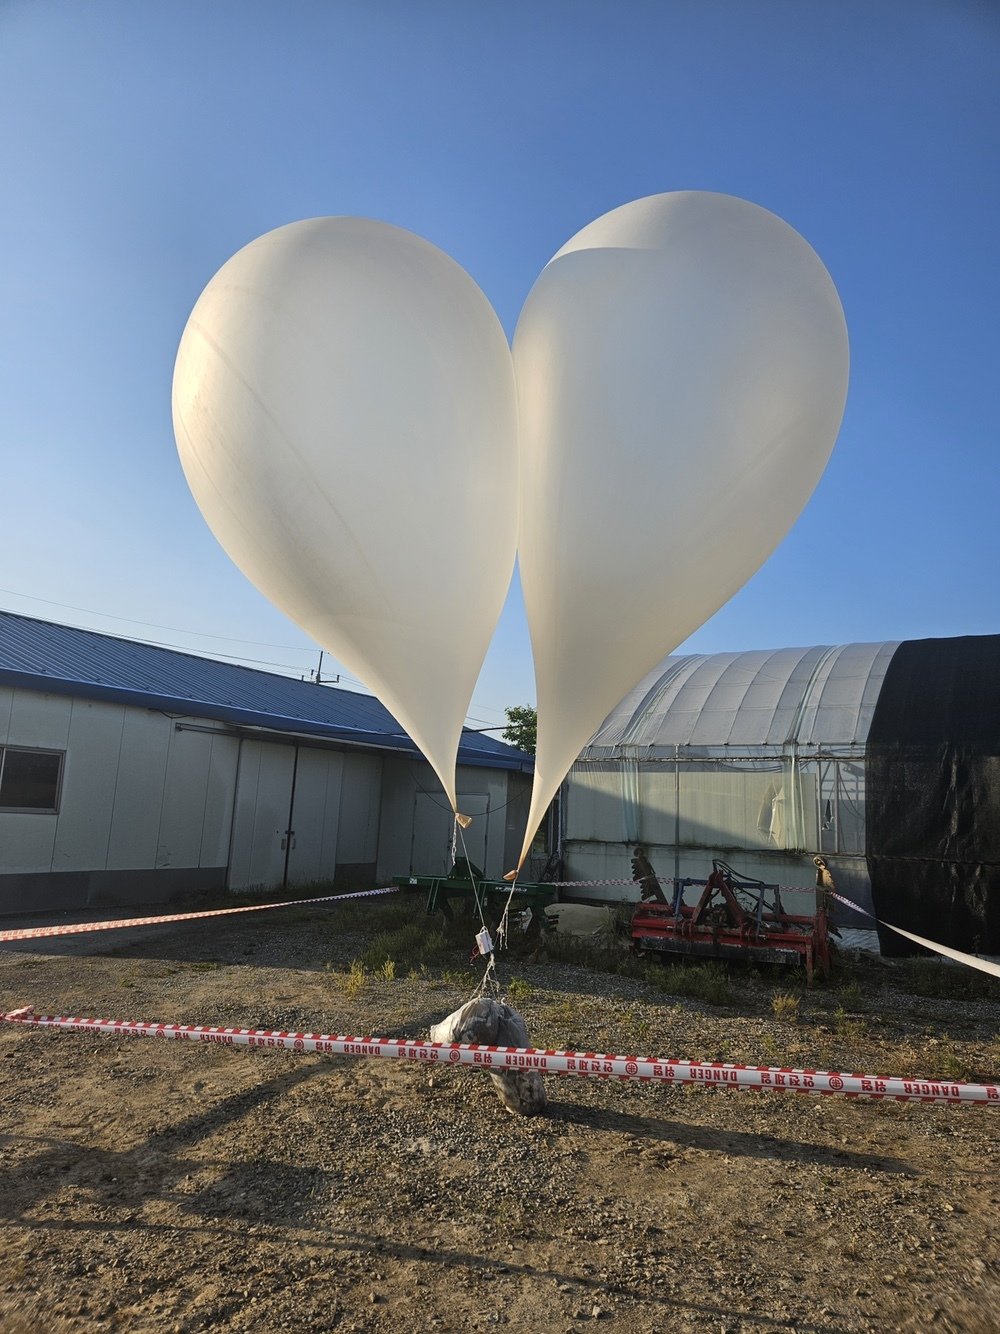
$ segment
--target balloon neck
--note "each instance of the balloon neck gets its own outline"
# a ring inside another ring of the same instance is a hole
[[[472,822],[472,817],[460,813],[456,811],[455,818],[458,825],[463,829],[468,828]]]

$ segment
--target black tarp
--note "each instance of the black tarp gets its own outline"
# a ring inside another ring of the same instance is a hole
[[[903,642],[892,658],[876,706],[866,748],[866,849],[876,916],[953,948],[990,954],[1000,953],[1000,639],[999,635]],[[917,952],[904,939],[880,927],[880,946],[886,956]]]

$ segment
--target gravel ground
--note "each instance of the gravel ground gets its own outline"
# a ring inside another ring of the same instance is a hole
[[[0,1126],[4,1155],[0,1257],[0,1328],[7,1334],[119,1331],[522,1330],[528,1331],[797,1330],[995,1330],[1000,1328],[1000,1234],[995,1156],[1000,1126],[995,1111],[571,1079],[549,1080],[550,1115],[527,1121],[506,1113],[485,1078],[473,1071],[29,1030],[0,1024]],[[476,979],[457,946],[448,965],[401,978],[351,976],[347,967],[389,918],[381,908],[302,909],[4,947],[0,953],[0,1011],[30,1002],[40,1012],[415,1036],[470,996]],[[775,1019],[774,992],[796,990],[785,977],[731,974],[734,1004],[719,1007],[668,995],[647,981],[544,960],[513,965],[518,1006],[537,1045],[983,1080],[1000,1079],[996,1002],[910,996],[891,967],[873,964],[832,986],[800,993],[799,1014]]]

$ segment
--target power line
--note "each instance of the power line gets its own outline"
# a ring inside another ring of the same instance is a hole
[[[23,599],[99,617],[162,630],[226,642],[239,643],[262,647],[272,647],[290,651],[315,652],[310,646],[293,646],[262,641],[254,641],[207,632],[200,632],[178,627],[145,621],[77,606],[1,588],[0,593]]]
[[[190,630],[116,615],[38,597],[0,588],[0,594],[103,618],[221,642],[248,644],[252,646],[271,647],[289,651],[316,652],[311,646],[293,646],[241,639],[234,637]],[[278,668],[301,678],[304,668],[294,665],[259,659],[243,654],[231,654],[212,649],[211,656],[237,662]],[[168,641],[129,637],[127,641],[201,655],[189,646]],[[338,680],[366,689],[364,683],[341,672]],[[122,639],[126,636],[107,630],[94,632]],[[76,627],[84,630],[91,627]]]
[[[310,646],[293,646],[263,641],[255,641],[146,621],[22,593],[0,587],[0,594],[82,614],[209,640],[313,654],[316,650]],[[236,662],[276,668],[293,675],[302,676],[303,669],[294,665],[259,659],[246,655],[229,654],[213,650],[212,656]],[[199,653],[188,646],[172,642],[143,638],[130,641],[185,652]],[[350,684],[370,693],[365,683],[341,671],[338,675],[338,682]],[[502,715],[506,710],[480,703],[477,707]],[[486,720],[468,715],[469,720],[485,725]],[[123,639],[127,637],[107,631],[95,631]],[[506,725],[502,723],[488,730],[501,730]]]
[[[144,621],[55,601],[0,588],[0,593],[31,601],[104,618],[157,629],[225,642],[240,643],[261,647],[271,647],[289,651],[316,652],[311,646],[293,646],[262,641],[254,641],[207,632],[199,632],[183,628]]]

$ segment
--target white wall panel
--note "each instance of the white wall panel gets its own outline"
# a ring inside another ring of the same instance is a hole
[[[363,864],[374,863],[377,857],[382,783],[382,757],[356,754],[345,754],[344,758],[339,823],[337,864]]]
[[[501,878],[515,863],[506,864],[506,838],[508,787],[507,771],[482,768],[458,767],[456,777],[460,811],[473,817],[473,824],[464,832],[470,860],[483,868],[489,878]],[[485,795],[487,803],[473,804],[469,794]],[[526,815],[521,822],[522,842]]]
[[[50,872],[58,818],[55,813],[37,812],[13,813],[0,813],[0,874],[19,872]],[[46,701],[56,698],[0,686],[0,742],[25,745],[34,743],[21,740],[21,736],[50,735],[42,718]],[[69,709],[67,700],[58,711],[57,733],[63,738],[55,748],[64,750],[64,739],[68,729]],[[19,722],[13,723],[15,698],[19,696]],[[20,730],[12,736],[12,724]]]
[[[46,749],[67,749],[74,703],[69,697],[21,690],[14,690],[7,739],[7,744]],[[114,708],[121,714],[121,706],[95,705],[95,708]],[[74,701],[82,707],[86,701]]]
[[[300,746],[296,770],[293,818],[294,844],[289,861],[289,882],[296,883],[333,877],[336,866],[343,763],[343,756],[336,752]]]
[[[565,862],[566,878],[573,880],[596,881],[609,880],[628,880],[631,876],[630,851],[623,843],[606,845],[594,842],[574,843],[565,844]],[[629,885],[595,885],[591,888],[575,886],[569,891],[576,900],[638,900],[638,886]],[[672,874],[671,869],[663,870],[653,859],[658,874]]]
[[[172,729],[169,733],[169,742],[155,862],[157,868],[191,868],[199,865],[208,781],[208,772],[212,738],[204,733]]]
[[[256,799],[256,787],[259,776],[260,760],[263,743],[246,740],[240,743],[232,829],[228,884],[233,889],[246,887],[250,882],[250,869]]]
[[[471,793],[459,787],[457,793],[460,811],[471,818],[471,824],[464,830],[456,834],[456,856],[467,855],[471,862],[486,872],[490,856],[489,838],[491,831],[490,811],[491,801],[489,792],[479,792]]]
[[[107,862],[108,869],[150,869],[156,865],[158,840],[172,721],[161,714],[133,708],[125,708]]]
[[[416,775],[419,766],[414,761],[386,756],[383,760],[381,792],[381,818],[379,832],[377,877],[380,884],[387,885],[392,877],[410,873],[410,854],[413,824],[413,797],[417,790]]]
[[[0,686],[0,744],[5,743],[8,739],[14,692],[13,688]]]
[[[413,795],[412,840],[407,867],[402,868],[402,872],[416,875],[442,875],[448,872],[451,862],[451,847],[453,834],[454,818],[443,794],[435,795],[416,790]],[[469,852],[472,861],[477,862],[471,846]]]
[[[67,736],[61,799],[52,863],[52,871],[106,869],[125,709],[122,705],[76,699],[72,701],[70,723]],[[55,727],[47,735],[55,736]],[[53,744],[39,741],[30,744]]]
[[[0,874],[15,873],[47,872],[51,871],[58,817],[55,813],[33,812],[18,813],[0,813]]]
[[[531,780],[530,775],[504,770],[498,776],[503,780],[504,792],[503,800],[491,812],[491,819],[495,816],[504,822],[504,851],[499,860],[502,869],[496,874],[491,868],[487,868],[493,879],[514,868],[523,842],[530,800]],[[528,866],[527,879],[532,879],[541,873],[548,856],[543,853],[539,858],[533,853]],[[547,832],[549,825],[547,816],[542,828]],[[491,859],[494,850],[491,843]]]
[[[344,756],[328,751],[327,756],[327,774],[326,807],[323,829],[323,837],[321,855],[324,876],[332,876],[336,868],[339,844],[339,826],[342,797]]]
[[[237,738],[217,735],[210,738],[204,820],[198,865],[205,867],[222,867],[228,864],[236,782],[239,743]]]

